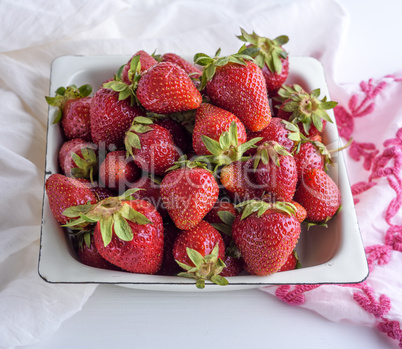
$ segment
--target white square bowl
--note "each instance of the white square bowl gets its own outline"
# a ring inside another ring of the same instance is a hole
[[[260,287],[266,285],[295,284],[333,284],[356,283],[363,281],[368,275],[368,267],[354,206],[343,154],[340,152],[336,154],[329,173],[338,185],[342,196],[342,209],[328,224],[328,228],[316,226],[307,230],[303,228],[296,250],[304,268],[276,273],[265,277],[249,275],[242,275],[228,278],[229,286],[220,286],[207,282],[204,291],[226,291]],[[69,240],[51,213],[47,196],[44,189],[40,249],[38,269],[39,275],[48,283],[78,283],[112,284],[139,289],[171,291],[197,291],[194,280],[173,276],[146,275],[100,269],[87,266],[79,262]],[[50,86],[50,95],[54,95],[57,88],[61,86],[91,84],[94,91],[101,86],[103,82],[114,76],[118,68],[129,60],[130,56],[62,56],[54,60],[51,67]],[[312,57],[290,57],[289,77],[286,83],[297,83],[309,91],[320,87],[321,95],[331,100],[321,63]],[[63,141],[59,126],[51,124],[56,112],[55,108],[49,107],[46,156],[45,180],[53,173],[57,173],[59,169],[57,158],[58,151]],[[333,110],[328,110],[334,124],[328,123],[323,135],[325,144],[334,149],[341,146]]]

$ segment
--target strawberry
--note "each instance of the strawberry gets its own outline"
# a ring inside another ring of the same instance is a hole
[[[162,180],[160,190],[162,199],[170,217],[178,228],[182,230],[190,229],[197,225],[211,209],[217,200],[219,193],[219,189],[218,184],[212,173],[200,164],[184,161],[182,168],[180,161],[170,170]]]
[[[341,202],[341,194],[337,185],[329,175],[322,169],[313,168],[304,171],[294,196],[294,200],[302,205],[306,209],[307,213],[306,219],[311,222],[325,224],[339,210]]]
[[[268,38],[259,36],[255,33],[249,34],[243,29],[241,28],[241,35],[237,37],[243,41],[250,44],[248,46],[260,48],[257,54],[254,58],[262,69],[262,70],[266,83],[267,92],[270,93],[279,89],[285,82],[288,76],[289,70],[289,61],[287,53],[283,48],[283,47],[289,40],[288,36],[284,35],[278,37],[272,40]]]
[[[316,141],[311,141],[307,139],[301,143],[299,148],[297,152],[295,152],[294,157],[297,167],[298,177],[301,178],[303,172],[309,169],[316,168],[322,169],[322,170],[326,169],[327,165],[330,161],[330,154],[326,148],[323,143]]]
[[[98,153],[96,145],[92,143],[76,137],[75,139],[69,140],[63,143],[59,151],[58,157],[60,166],[63,174],[70,177],[83,178],[94,180],[94,176],[97,172],[98,162]]]
[[[154,120],[154,124],[161,126],[167,129],[171,134],[173,141],[175,145],[182,154],[187,153],[191,148],[191,135],[183,125],[177,121],[168,117],[163,118]]]
[[[220,173],[220,181],[229,197],[235,202],[237,202],[260,198],[263,193],[263,187],[256,182],[253,166],[253,160],[251,159],[245,161],[236,161],[222,167]]]
[[[48,197],[49,205],[53,215],[58,222],[63,225],[69,221],[70,217],[67,217],[63,212],[71,206],[87,204],[88,202],[92,204],[96,203],[97,200],[93,192],[85,184],[74,178],[71,178],[61,174],[51,174],[45,182],[45,189]]]
[[[89,266],[103,269],[114,270],[121,270],[121,269],[107,261],[101,256],[96,248],[94,241],[93,234],[93,230],[86,231],[81,231],[73,235],[75,238],[75,246],[77,253],[78,258],[80,262],[84,264]]]
[[[120,149],[124,148],[124,140],[126,132],[130,127],[134,118],[144,114],[137,106],[131,105],[129,99],[119,100],[119,93],[107,88],[101,87],[95,94],[92,99],[90,114],[91,122],[91,134],[93,142],[109,150]]]
[[[154,57],[143,50],[140,50],[134,54],[124,66],[124,67],[121,73],[121,77],[122,81],[128,85],[132,83],[134,71],[130,71],[131,67],[131,63],[134,57],[139,56],[140,68],[140,72],[143,72],[150,68],[157,63],[157,62]]]
[[[254,132],[249,132],[247,136],[248,140],[260,137],[263,138],[254,145],[258,146],[268,141],[275,141],[282,146],[289,152],[292,153],[300,141],[300,132],[297,126],[279,118],[273,117],[269,125],[260,131]],[[248,155],[252,155],[256,153],[256,148],[251,148],[245,153]]]
[[[151,173],[160,176],[165,175],[166,170],[172,166],[179,158],[180,154],[174,143],[170,131],[161,126],[154,124],[151,119],[144,117],[136,117],[126,134],[125,141],[125,146],[127,153],[132,155],[136,164],[145,172]]]
[[[161,57],[160,61],[165,62],[171,62],[176,64],[182,68],[192,79],[197,79],[201,77],[202,73],[202,71],[186,60],[180,56],[174,53],[166,53],[161,56]]]
[[[279,95],[286,100],[281,105],[276,116],[283,119],[299,125],[301,132],[308,137],[314,136],[314,135],[323,131],[327,122],[333,123],[326,110],[333,109],[337,104],[337,102],[327,100],[326,96],[319,100],[320,93],[320,89],[316,89],[309,93],[304,90],[300,85],[295,84],[291,86],[284,85],[278,92]]]
[[[279,272],[297,269],[301,268],[301,265],[298,258],[296,251],[292,251],[289,255],[285,263],[278,271]]]
[[[105,158],[102,162],[99,169],[99,176],[101,180],[106,186],[106,187],[118,192],[122,193],[135,181],[141,176],[141,170],[134,162],[131,156],[127,158],[125,150],[117,150],[108,153]]]
[[[242,204],[243,209],[242,214],[236,217],[233,223],[232,228],[233,238],[245,262],[245,269],[250,273],[256,275],[264,276],[272,274],[278,271],[285,263],[289,255],[294,249],[300,235],[301,228],[300,223],[293,214],[294,210],[290,204],[279,202],[271,204],[261,201],[250,201]]]
[[[235,122],[237,129],[237,145],[247,142],[247,137],[246,130],[242,122],[233,114],[225,110],[208,103],[203,103],[197,110],[195,116],[195,124],[192,136],[192,142],[193,148],[197,155],[212,155],[203,141],[203,136],[206,136],[218,142],[222,133],[229,131],[230,125]]]
[[[239,275],[243,270],[244,268],[244,260],[241,258],[237,258],[229,255],[225,255],[222,260],[224,262],[225,266],[220,274],[220,276],[225,277],[230,277]]]
[[[71,85],[66,88],[61,87],[56,90],[56,97],[46,97],[47,104],[60,108],[53,123],[57,123],[61,121],[61,125],[65,138],[68,140],[76,138],[81,138],[87,141],[91,141],[90,118],[90,111],[91,97],[87,97],[92,93],[92,87],[89,85],[83,85],[79,88],[74,85]]]
[[[296,188],[298,178],[297,175],[297,168],[296,163],[292,155],[283,147],[276,142],[270,141],[271,142],[266,142],[258,147],[253,164],[255,171],[255,180],[262,186],[264,190],[272,195],[272,201],[289,201],[293,198]]]
[[[204,220],[208,222],[209,223],[216,223],[218,224],[223,223],[222,219],[219,214],[219,212],[228,212],[234,216],[238,215],[237,214],[237,211],[232,203],[226,200],[222,199],[218,199],[213,207],[208,213],[205,217]]]
[[[227,280],[219,275],[225,266],[222,260],[225,254],[225,247],[221,236],[218,231],[205,221],[201,220],[196,226],[188,230],[183,231],[178,234],[173,246],[173,255],[178,264],[186,271],[177,275],[196,279],[196,284],[197,288],[205,288],[205,280],[210,280],[219,285],[227,285]]]
[[[145,174],[131,184],[130,188],[135,188],[140,189],[131,196],[135,197],[133,198],[146,200],[153,204],[160,214],[162,218],[166,218],[168,214],[163,204],[162,199],[160,193],[160,187],[161,179],[152,175],[148,174],[149,175]]]
[[[139,80],[136,90],[136,96],[141,105],[147,110],[156,113],[166,114],[195,109],[199,107],[202,101],[202,96],[192,82],[190,78],[184,70],[176,64],[169,62],[160,62],[153,66],[144,73]]]
[[[133,200],[130,195],[136,190],[130,189],[121,196],[117,197],[110,197],[103,200],[94,205],[83,205],[71,207],[64,212],[71,217],[80,213],[80,218],[70,221],[66,226],[74,228],[77,224],[79,225],[83,221],[90,221],[96,224],[94,230],[94,239],[95,245],[100,255],[106,260],[124,270],[135,273],[154,274],[159,270],[163,259],[163,247],[164,243],[163,230],[163,222],[161,217],[153,205],[146,201],[142,200]]]
[[[213,104],[230,112],[237,116],[248,130],[253,131],[258,131],[266,127],[269,123],[271,119],[271,112],[265,84],[265,80],[261,70],[248,54],[248,51],[241,49],[238,53],[227,57],[219,57],[220,51],[219,49],[213,59],[205,54],[201,53],[196,54],[194,58],[194,62],[203,66],[203,74],[200,89],[205,86],[207,94]]]

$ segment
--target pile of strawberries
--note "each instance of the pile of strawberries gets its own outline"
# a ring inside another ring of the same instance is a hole
[[[341,204],[340,190],[326,172],[331,156],[322,141],[321,134],[331,120],[326,111],[334,107],[336,102],[319,99],[320,90],[306,91],[300,86],[286,84],[289,70],[288,54],[283,47],[288,41],[287,35],[271,40],[242,30],[239,39],[245,42],[235,54],[221,58],[219,49],[214,57],[198,52],[191,63],[176,54],[151,55],[140,50],[91,96],[93,88],[89,85],[60,87],[53,97],[46,97],[47,103],[59,109],[55,122],[60,124],[65,138],[59,152],[60,172],[49,175],[45,185],[48,201],[54,217],[72,238],[79,260],[86,265],[136,273],[183,276],[195,278],[197,287],[204,288],[206,279],[223,286],[228,283],[226,277],[246,273],[262,276],[298,267],[298,259],[294,251],[301,232],[301,224],[324,224],[335,215]]]

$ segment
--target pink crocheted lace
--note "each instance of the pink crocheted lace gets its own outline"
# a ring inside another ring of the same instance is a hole
[[[401,176],[402,156],[402,128],[396,131],[395,138],[384,140],[382,152],[374,143],[358,142],[359,136],[355,129],[355,119],[370,115],[375,109],[375,98],[386,89],[390,82],[401,82],[402,79],[398,79],[393,76],[386,76],[377,83],[372,78],[367,82],[360,82],[361,92],[355,94],[350,98],[347,109],[339,104],[334,110],[340,136],[346,140],[355,138],[348,149],[350,157],[356,161],[362,161],[363,170],[369,171],[368,180],[355,183],[351,187],[356,205],[359,201],[359,195],[375,187],[380,180],[386,180],[389,186],[395,193],[394,197],[389,203],[385,213],[385,220],[389,227],[384,233],[384,243],[365,247],[369,270],[373,271],[375,267],[388,264],[393,253],[402,252],[402,227],[401,222],[394,222],[395,217],[402,205],[402,180]],[[378,295],[374,289],[368,286],[367,280],[360,284],[337,285],[341,287],[351,287],[358,289],[353,294],[353,299],[360,307],[379,320],[376,327],[383,333],[398,342],[402,349],[402,332],[400,322],[385,318],[392,306],[390,298],[384,294]],[[300,305],[305,303],[305,293],[321,286],[319,285],[281,285],[276,290],[276,296],[283,301],[291,305]]]

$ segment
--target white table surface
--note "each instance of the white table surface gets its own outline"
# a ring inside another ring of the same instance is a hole
[[[375,329],[357,326],[349,323],[333,323],[310,311],[297,307],[292,307],[265,293],[258,290],[206,293],[201,292],[185,293],[146,291],[129,289],[115,286],[100,285],[81,311],[63,323],[57,332],[42,342],[29,348],[34,349],[111,348],[203,348],[207,346],[231,348],[363,348],[397,348],[397,344]],[[347,39],[344,54],[339,63],[342,68],[338,70],[337,82],[358,82],[402,70],[402,51],[399,36],[402,32],[402,1],[398,0],[342,0],[341,2],[350,14],[350,33]]]

